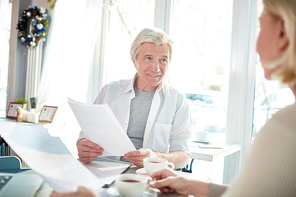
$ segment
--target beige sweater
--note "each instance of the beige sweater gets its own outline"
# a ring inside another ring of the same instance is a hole
[[[281,110],[274,115],[261,130],[257,135],[252,145],[250,152],[247,156],[244,163],[243,163],[241,172],[232,186],[226,189],[222,196],[225,197],[289,197],[296,196],[296,103]],[[210,186],[210,196],[220,196],[216,190],[224,192],[222,187],[217,187],[214,184]]]

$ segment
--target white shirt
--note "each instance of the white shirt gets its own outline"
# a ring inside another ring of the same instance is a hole
[[[188,154],[190,154],[189,140],[191,136],[191,128],[189,107],[185,95],[180,93],[171,86],[163,82],[158,87],[153,98],[145,130],[143,142],[143,148],[148,148],[155,152],[160,152],[167,153],[175,151],[182,151]],[[131,100],[135,97],[135,93],[133,87],[134,82],[137,75],[136,75],[133,80],[121,80],[116,82],[112,82],[104,86],[95,101],[94,104],[108,104],[126,133],[127,131],[129,120]],[[85,138],[82,132],[80,132],[79,138]]]

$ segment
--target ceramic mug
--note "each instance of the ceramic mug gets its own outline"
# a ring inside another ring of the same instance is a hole
[[[143,159],[143,161],[144,167],[146,171],[149,175],[153,173],[154,172],[158,171],[162,169],[169,168],[174,169],[175,166],[174,165],[172,162],[167,162],[169,161],[163,158],[157,158],[150,157]]]
[[[145,175],[131,174],[125,173],[127,174],[122,174],[116,177],[115,183],[119,193],[123,196],[126,197],[137,197],[142,195],[143,191],[147,189],[149,186],[151,181],[152,181],[151,177]]]

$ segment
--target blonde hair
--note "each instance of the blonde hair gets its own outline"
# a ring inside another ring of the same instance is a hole
[[[284,21],[284,25],[288,39],[289,39],[289,45],[286,51],[280,61],[281,67],[281,69],[276,74],[281,80],[282,82],[287,83],[295,83],[296,81],[296,0],[263,0],[264,9],[269,13],[275,17],[278,18],[282,19]]]
[[[130,52],[131,58],[132,61],[137,62],[137,58],[140,50],[141,45],[148,42],[153,43],[157,45],[167,44],[169,48],[169,62],[171,61],[172,55],[172,47],[173,43],[168,36],[164,31],[158,28],[146,28],[139,32],[139,33],[136,37],[131,46]]]

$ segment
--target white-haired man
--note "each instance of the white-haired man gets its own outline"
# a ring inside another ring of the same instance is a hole
[[[189,107],[186,101],[186,97],[171,86],[163,81],[168,69],[172,56],[172,42],[165,32],[157,28],[144,28],[137,36],[132,44],[130,52],[133,63],[137,71],[134,78],[130,80],[122,80],[110,83],[104,86],[95,101],[94,104],[108,104],[131,140],[137,150],[125,154],[121,160],[128,160],[139,167],[143,167],[143,159],[147,157],[159,157],[164,158],[175,164],[175,168],[183,168],[188,162],[190,151],[188,141],[191,135],[191,127],[190,122]],[[86,163],[90,162],[98,156],[102,155],[104,150],[98,144],[94,144],[91,139],[86,140],[82,131],[77,142],[79,160]]]

